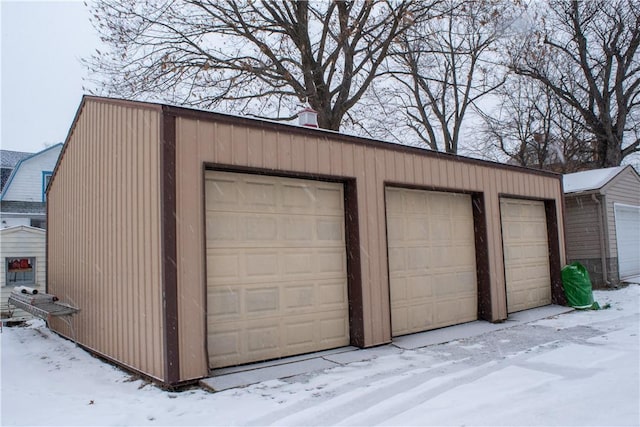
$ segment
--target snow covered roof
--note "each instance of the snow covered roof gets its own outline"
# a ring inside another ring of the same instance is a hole
[[[15,226],[8,227],[1,229],[0,230],[0,234],[8,234],[21,231],[24,231],[32,233],[41,234],[46,234],[46,230],[39,228],[30,226],[22,225],[17,225]]]
[[[12,201],[0,200],[0,211],[4,214],[31,214],[36,214],[46,215],[46,202],[17,201]]]
[[[619,167],[614,167],[578,172],[564,175],[563,177],[564,193],[571,193],[588,191],[600,189],[601,188],[623,170],[627,166],[617,166]]]
[[[30,152],[23,152],[7,150],[0,150],[0,167],[5,168],[14,168],[17,163],[23,159],[34,154]]]

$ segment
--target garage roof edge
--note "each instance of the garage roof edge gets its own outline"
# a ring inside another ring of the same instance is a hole
[[[431,150],[353,135],[346,134],[324,129],[310,128],[272,120],[253,118],[194,108],[146,101],[137,101],[124,99],[84,95],[69,132],[59,160],[62,159],[69,137],[73,132],[76,123],[85,103],[89,101],[93,102],[108,103],[137,108],[156,110],[164,114],[173,115],[180,117],[237,124],[253,127],[268,128],[272,130],[343,141],[373,147],[411,153],[419,155],[434,157],[452,161],[459,161],[465,163],[516,171],[561,179],[562,175],[558,173],[502,163]]]

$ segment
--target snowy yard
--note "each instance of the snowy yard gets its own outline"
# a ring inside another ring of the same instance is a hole
[[[640,425],[640,285],[631,285],[618,290],[593,292],[600,305],[611,304],[607,310],[574,312],[445,344],[380,356],[369,361],[352,363],[318,373],[260,383],[252,386],[215,393],[196,388],[180,392],[167,392],[104,363],[51,332],[38,320],[25,327],[4,328],[1,336],[1,425],[399,425]]]

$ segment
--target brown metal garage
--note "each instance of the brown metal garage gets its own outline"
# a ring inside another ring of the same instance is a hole
[[[560,295],[559,268],[564,262],[561,178],[557,175],[313,129],[162,105],[85,96],[78,110],[48,191],[48,290],[82,308],[74,323],[77,341],[88,349],[171,386],[207,376],[211,369],[350,345],[367,347],[390,342],[396,336],[474,320],[502,321],[510,312],[549,303]],[[523,244],[533,248],[526,255],[541,258],[533,265],[516,263]],[[52,327],[62,335],[71,336],[65,325],[53,322]]]

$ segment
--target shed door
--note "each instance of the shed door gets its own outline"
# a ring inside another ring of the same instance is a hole
[[[546,217],[544,202],[503,198],[500,202],[507,300],[507,311],[510,313],[532,308],[551,304],[551,288],[548,239]]]
[[[343,185],[338,183],[223,172],[207,172],[205,176],[206,218],[207,317],[209,366],[215,368],[259,361],[349,345],[349,333]]]
[[[627,278],[640,275],[640,206],[634,206],[614,204],[618,259],[619,271],[619,275],[621,279]]]
[[[471,199],[469,195],[394,188],[386,188],[386,201],[392,331],[393,336],[397,336],[477,320],[477,290],[474,231]]]

